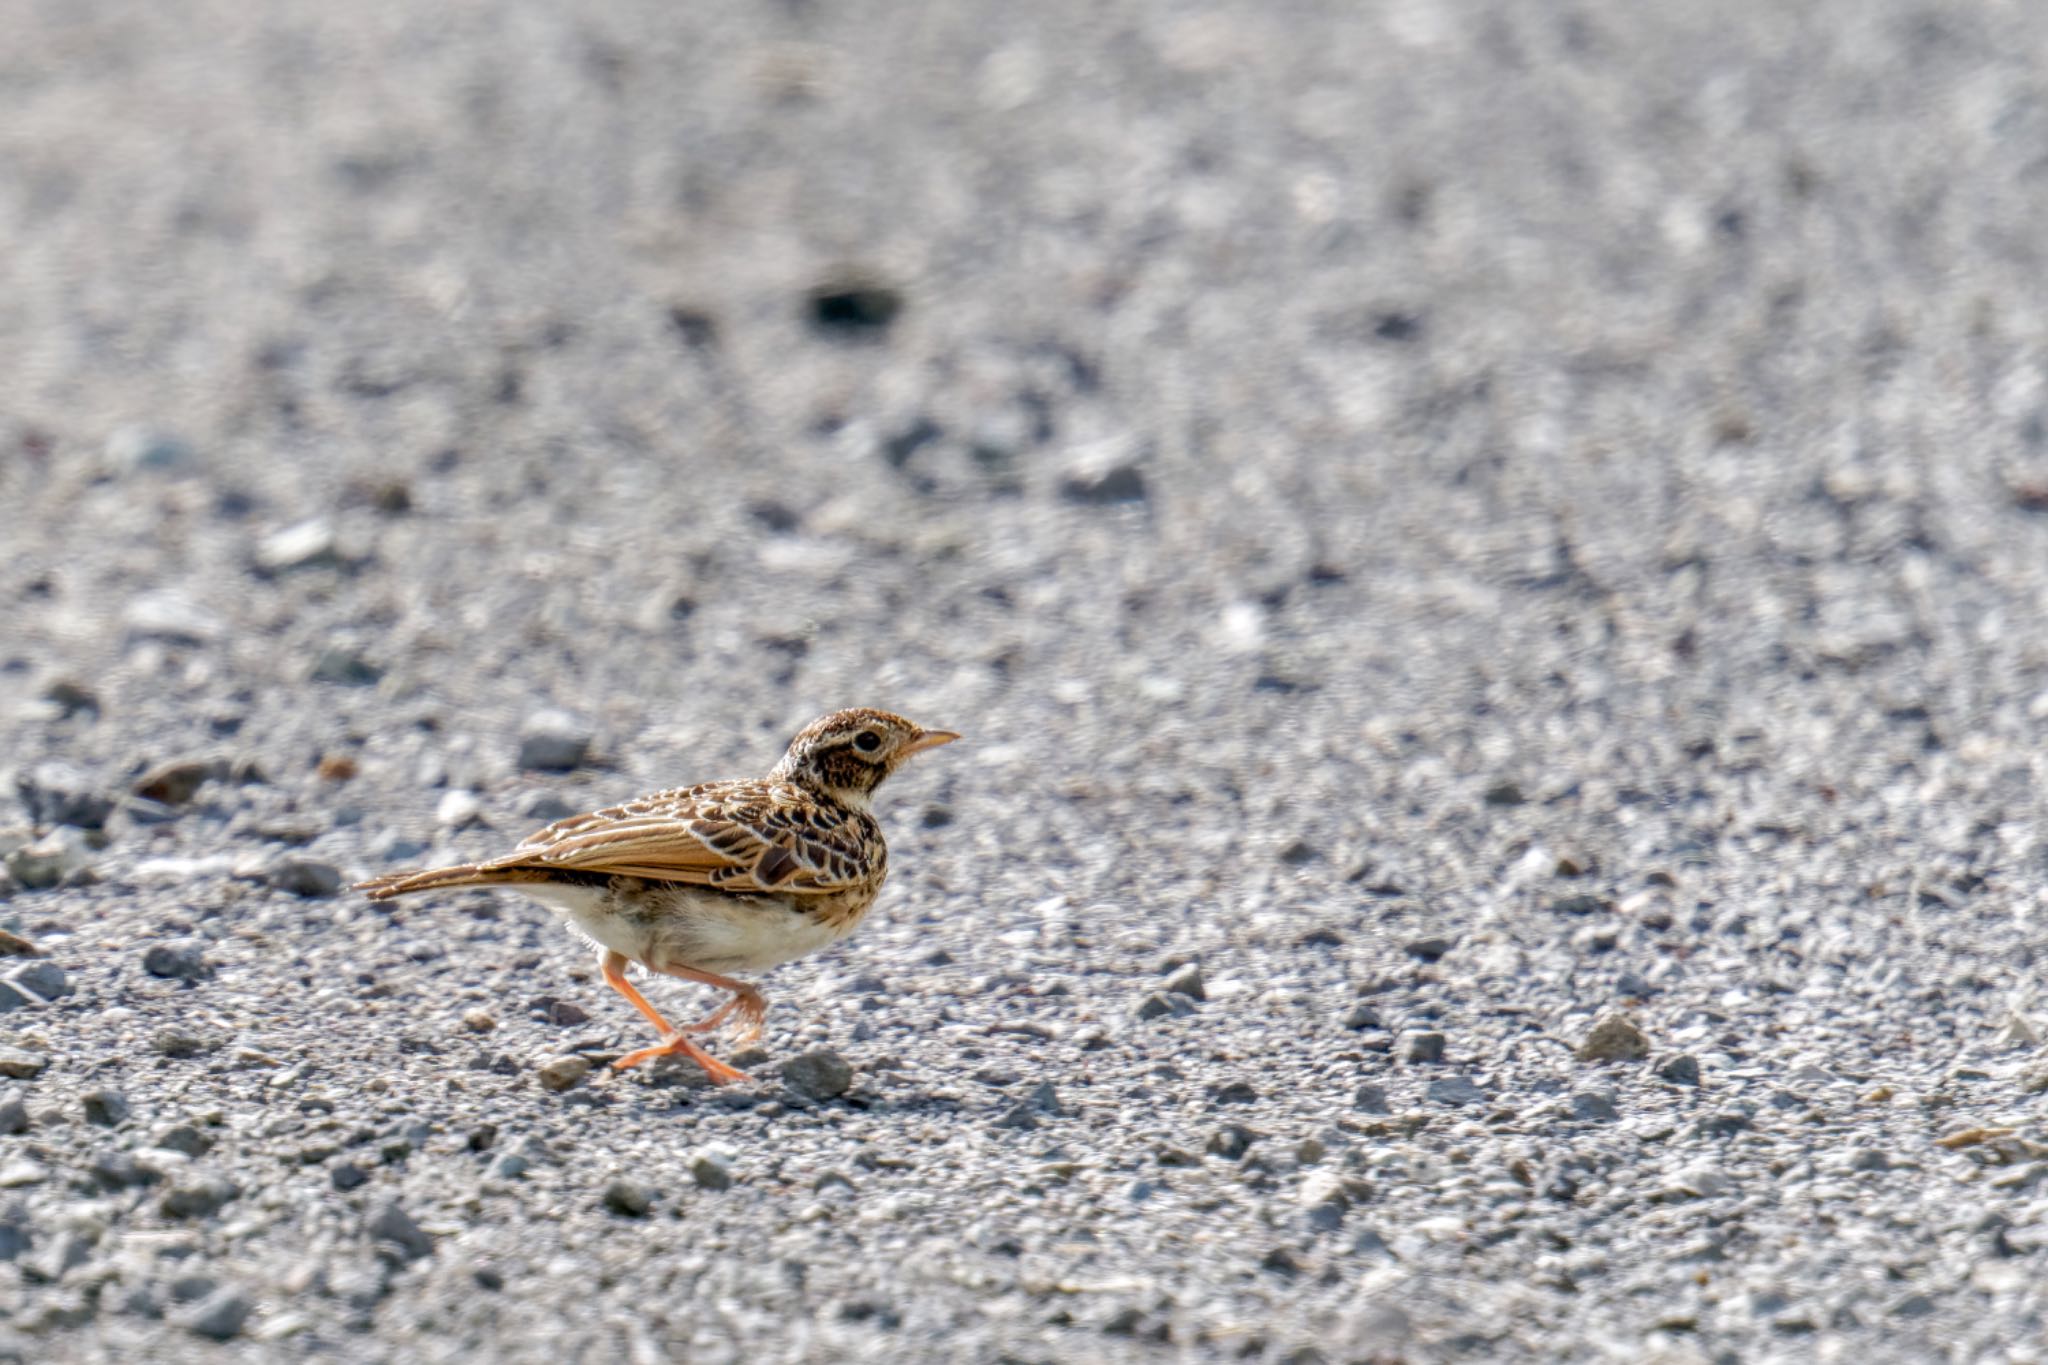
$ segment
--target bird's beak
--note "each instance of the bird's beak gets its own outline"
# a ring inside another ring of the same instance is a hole
[[[904,745],[900,751],[900,755],[905,757],[952,742],[961,738],[960,733],[944,730],[923,730]]]

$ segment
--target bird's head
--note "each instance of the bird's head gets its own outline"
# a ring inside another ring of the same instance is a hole
[[[873,709],[857,708],[829,713],[804,728],[790,742],[786,752],[769,777],[788,781],[861,805],[881,782],[910,756],[960,738],[954,731],[926,729],[898,715]]]

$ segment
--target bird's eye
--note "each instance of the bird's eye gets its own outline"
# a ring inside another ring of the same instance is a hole
[[[855,747],[864,752],[873,753],[881,747],[881,739],[877,734],[871,731],[864,731],[855,738],[854,743]]]

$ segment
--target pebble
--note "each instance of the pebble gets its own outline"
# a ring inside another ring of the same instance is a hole
[[[1262,1134],[1242,1125],[1229,1124],[1223,1126],[1210,1135],[1205,1147],[1206,1152],[1233,1161],[1241,1159]]]
[[[590,1061],[584,1057],[571,1054],[556,1057],[543,1064],[537,1071],[542,1086],[552,1092],[564,1092],[574,1087],[588,1075],[592,1068]]]
[[[995,1120],[993,1126],[998,1129],[1006,1129],[1022,1131],[1032,1131],[1040,1125],[1029,1105],[1018,1103],[1010,1106]]]
[[[1446,1036],[1439,1032],[1417,1032],[1406,1035],[1403,1056],[1409,1063],[1426,1064],[1440,1063],[1444,1060],[1446,1048]]]
[[[259,573],[267,576],[308,568],[332,566],[340,562],[337,535],[333,524],[324,518],[313,518],[269,534],[258,542],[253,555],[254,566]]]
[[[1182,966],[1169,975],[1163,984],[1164,991],[1172,995],[1183,996],[1196,1001],[1206,1001],[1202,970],[1199,964],[1190,962]]]
[[[169,470],[191,464],[194,453],[191,446],[177,435],[141,425],[123,425],[110,433],[103,448],[103,455],[111,471],[121,476],[144,470]]]
[[[700,1150],[690,1154],[687,1160],[687,1168],[694,1183],[700,1188],[715,1191],[722,1191],[732,1188],[734,1178],[727,1160],[719,1153],[708,1150]]]
[[[1169,994],[1162,991],[1154,991],[1145,995],[1133,1009],[1133,1016],[1141,1022],[1168,1016],[1180,1017],[1195,1013],[1197,1008],[1191,997],[1178,993]]]
[[[1485,1093],[1470,1077],[1458,1076],[1447,1076],[1431,1081],[1426,1089],[1426,1097],[1434,1102],[1456,1106],[1479,1102],[1485,1098]]]
[[[40,691],[40,698],[54,706],[62,717],[66,718],[81,713],[88,713],[97,718],[102,708],[100,698],[93,690],[75,678],[59,677],[48,682]]]
[[[330,1181],[336,1190],[344,1192],[358,1188],[368,1182],[369,1176],[361,1167],[352,1162],[344,1161],[333,1167],[329,1174]]]
[[[142,966],[149,975],[167,979],[197,980],[209,974],[200,945],[187,941],[154,944],[144,953]]]
[[[1448,954],[1455,945],[1455,938],[1441,935],[1427,935],[1408,940],[1404,945],[1404,951],[1425,962],[1435,962]]]
[[[1043,1081],[1031,1091],[1025,1102],[1032,1108],[1042,1113],[1056,1116],[1063,1115],[1065,1111],[1054,1086],[1050,1081]]]
[[[218,1173],[191,1171],[184,1174],[166,1190],[159,1204],[160,1213],[173,1218],[192,1218],[210,1216],[239,1195],[239,1187]]]
[[[365,1225],[366,1234],[374,1241],[394,1247],[407,1260],[414,1260],[432,1253],[433,1243],[429,1236],[396,1200],[390,1200],[382,1204]]]
[[[0,1165],[0,1189],[20,1188],[42,1183],[49,1175],[47,1168],[32,1160],[25,1158],[14,1158]]]
[[[139,639],[159,639],[170,643],[198,646],[207,644],[224,634],[225,624],[219,615],[197,604],[175,589],[141,593],[130,600],[122,613],[123,624],[130,636]]]
[[[0,1047],[0,1075],[16,1079],[32,1079],[40,1075],[48,1066],[48,1059],[42,1055],[14,1047]]]
[[[461,789],[449,789],[440,799],[436,808],[435,820],[438,824],[451,829],[458,829],[473,824],[483,825],[483,806],[481,800],[472,792]]]
[[[9,973],[7,981],[16,988],[29,992],[43,1002],[55,1000],[71,993],[72,987],[65,972],[57,963],[47,960],[37,960],[24,965]]]
[[[1387,1094],[1382,1086],[1366,1083],[1358,1086],[1353,1096],[1353,1109],[1363,1112],[1377,1114],[1386,1114],[1391,1112]]]
[[[131,1116],[132,1108],[128,1100],[117,1092],[104,1089],[93,1089],[82,1093],[80,1101],[86,1120],[96,1126],[117,1127]]]
[[[212,1146],[211,1140],[187,1123],[172,1126],[157,1133],[152,1140],[155,1147],[194,1158],[204,1155]]]
[[[309,899],[331,897],[340,890],[343,879],[340,869],[331,863],[306,857],[293,856],[281,859],[269,869],[266,880],[273,888]]]
[[[16,1093],[0,1098],[0,1135],[14,1135],[27,1131],[31,1124],[24,1098]]]
[[[0,956],[13,957],[32,957],[39,956],[41,951],[34,942],[27,938],[4,928],[0,928]]]
[[[74,827],[60,827],[42,838],[17,849],[7,857],[7,869],[13,880],[26,890],[46,890],[72,881],[89,872],[91,856],[80,831]]]
[[[463,1024],[469,1031],[477,1033],[487,1033],[496,1029],[499,1025],[497,1018],[490,1011],[477,1007],[465,1013],[463,1017]]]
[[[1380,1028],[1383,1023],[1382,1017],[1376,1009],[1369,1005],[1361,1003],[1352,1006],[1342,1018],[1341,1024],[1345,1029],[1355,1031]]]
[[[1608,1094],[1587,1092],[1573,1095],[1571,1102],[1572,1115],[1576,1120],[1589,1122],[1610,1122],[1618,1119],[1619,1113],[1613,1098]]]
[[[16,774],[15,784],[20,798],[35,823],[72,826],[87,829],[101,829],[114,808],[113,798],[98,789],[89,773],[71,764],[53,760],[36,764],[31,770]]]
[[[814,1049],[787,1060],[780,1069],[781,1080],[794,1092],[816,1102],[844,1095],[852,1085],[854,1074],[852,1066],[837,1052],[827,1049]]]
[[[153,1049],[160,1055],[173,1058],[187,1058],[201,1055],[216,1050],[222,1041],[218,1036],[177,1025],[170,1025],[156,1031],[151,1040]]]
[[[525,770],[568,771],[581,766],[586,758],[594,738],[591,728],[578,718],[561,710],[550,709],[533,713],[521,725],[517,765]]]
[[[217,761],[190,758],[166,763],[151,770],[130,787],[135,795],[173,807],[188,804],[207,781],[227,776],[226,765]]]
[[[558,794],[550,791],[541,791],[532,794],[520,803],[519,809],[522,816],[528,819],[544,823],[550,823],[567,818],[578,813],[578,808]]]
[[[1059,492],[1068,501],[1086,505],[1100,506],[1144,501],[1148,491],[1141,463],[1143,451],[1137,442],[1119,438],[1085,450],[1070,466],[1060,483]]]
[[[1640,1060],[1650,1055],[1649,1039],[1628,1015],[1617,1012],[1602,1015],[1576,1050],[1577,1059],[1586,1062],[1601,1062],[1621,1060]]]
[[[337,647],[331,647],[320,651],[309,674],[309,679],[314,682],[344,686],[367,687],[380,682],[384,670],[354,651]]]
[[[248,1293],[239,1287],[231,1286],[216,1291],[176,1317],[176,1324],[192,1333],[218,1341],[229,1341],[239,1334],[253,1311],[253,1302]]]
[[[1701,1077],[1700,1064],[1696,1057],[1688,1053],[1678,1053],[1664,1060],[1657,1069],[1657,1075],[1662,1079],[1675,1084],[1699,1086]]]
[[[605,1186],[602,1197],[603,1205],[612,1211],[627,1217],[641,1217],[647,1215],[653,1198],[646,1186],[621,1176],[612,1180]]]

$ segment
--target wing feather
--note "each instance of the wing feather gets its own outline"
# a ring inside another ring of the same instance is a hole
[[[785,783],[732,781],[661,793],[622,806],[565,819],[528,837],[511,853],[483,865],[488,868],[543,867],[707,885],[731,891],[824,896],[856,886],[871,870],[863,849],[880,845],[867,815],[820,808],[813,796]]]

